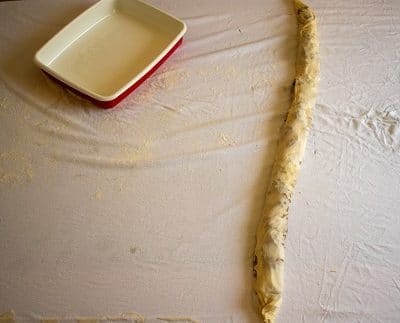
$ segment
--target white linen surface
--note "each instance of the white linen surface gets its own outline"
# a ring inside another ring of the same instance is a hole
[[[183,19],[189,27],[183,46],[146,82],[115,109],[102,110],[71,94],[46,78],[32,63],[34,53],[63,26],[94,2],[85,0],[39,1],[0,2],[0,312],[13,309],[19,319],[31,320],[41,317],[73,317],[114,315],[134,311],[146,318],[146,322],[158,322],[157,317],[187,317],[202,323],[259,322],[251,297],[253,251],[256,225],[260,216],[280,128],[289,106],[291,84],[293,80],[296,44],[296,24],[291,1],[253,0],[245,1],[153,0],[149,2]],[[378,0],[335,1],[309,0],[318,17],[321,51],[321,81],[313,125],[290,214],[286,256],[284,303],[277,322],[400,322],[400,1]]]

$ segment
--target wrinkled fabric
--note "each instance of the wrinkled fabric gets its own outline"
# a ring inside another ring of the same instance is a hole
[[[259,319],[252,298],[252,263],[256,226],[260,217],[280,129],[289,107],[294,70],[296,42],[296,22],[291,1],[148,1],[186,21],[188,28],[183,45],[150,79],[113,110],[102,110],[75,96],[46,78],[33,64],[33,54],[60,29],[94,2],[85,0],[39,1],[0,2],[0,312],[14,310],[18,319],[32,321],[42,317],[103,317],[136,311],[149,322],[157,322],[158,317],[186,317],[203,323],[255,322]],[[278,322],[398,322],[400,318],[400,253],[399,220],[400,174],[400,2],[385,0],[331,1],[313,0],[308,2],[318,17],[321,59],[321,79],[313,123],[289,215],[289,229],[286,245],[285,288]]]

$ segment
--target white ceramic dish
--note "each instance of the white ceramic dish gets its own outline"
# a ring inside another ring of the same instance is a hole
[[[164,12],[138,0],[101,0],[83,13],[66,26],[41,48],[35,55],[35,63],[45,72],[68,87],[101,106],[107,108],[115,105],[136,88],[163,63],[182,42],[182,38],[186,30],[186,25],[181,21]]]

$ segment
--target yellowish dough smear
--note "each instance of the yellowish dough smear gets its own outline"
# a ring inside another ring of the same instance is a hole
[[[74,323],[96,323],[118,321],[118,322],[123,321],[135,323],[143,323],[146,321],[143,316],[136,312],[129,312],[116,316],[87,317],[70,317],[48,318],[43,318],[37,319],[38,322],[43,323],[58,323],[61,321],[68,321]],[[168,322],[183,323],[200,323],[192,318],[186,317],[160,317],[156,320]],[[0,313],[0,323],[16,323],[14,311],[10,311],[5,313]]]
[[[169,318],[158,318],[158,320],[165,321],[165,322],[184,323],[199,323],[199,322],[191,318],[185,317],[173,317]]]
[[[98,320],[94,318],[80,318],[76,320],[78,321],[76,322],[81,323],[98,323]]]
[[[303,157],[308,134],[312,121],[312,114],[316,99],[317,87],[319,80],[319,45],[315,15],[308,6],[298,0],[294,0],[298,29],[298,40],[293,100],[289,109],[287,119],[283,128],[272,170],[271,181],[267,193],[263,213],[257,229],[256,244],[254,260],[254,268],[255,282],[254,287],[259,303],[262,317],[265,323],[273,323],[275,319],[282,300],[284,264],[284,243],[287,232],[288,210],[294,190],[298,172]]]
[[[0,323],[15,323],[15,315],[14,311],[11,310],[11,311],[4,313],[0,314]]]

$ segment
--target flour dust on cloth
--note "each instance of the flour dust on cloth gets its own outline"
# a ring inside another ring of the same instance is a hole
[[[281,130],[291,104],[297,45],[296,15],[291,0],[236,0],[147,0],[152,4],[184,20],[189,28],[181,48],[147,81],[115,109],[104,111],[77,97],[47,79],[33,63],[32,58],[37,50],[59,30],[92,4],[92,0],[38,0],[0,2],[0,313],[14,309],[17,323],[37,323],[41,320],[62,319],[59,323],[76,323],[75,319],[119,318],[121,313],[138,312],[148,323],[161,323],[160,319],[186,318],[203,323],[253,323],[262,321],[251,297],[254,293],[253,260],[257,225],[262,214]],[[307,146],[290,207],[289,233],[285,242],[285,285],[277,322],[328,322],[399,323],[400,285],[400,223],[398,214],[400,190],[400,2],[388,0],[306,0],[318,19],[321,65],[320,84]]]

